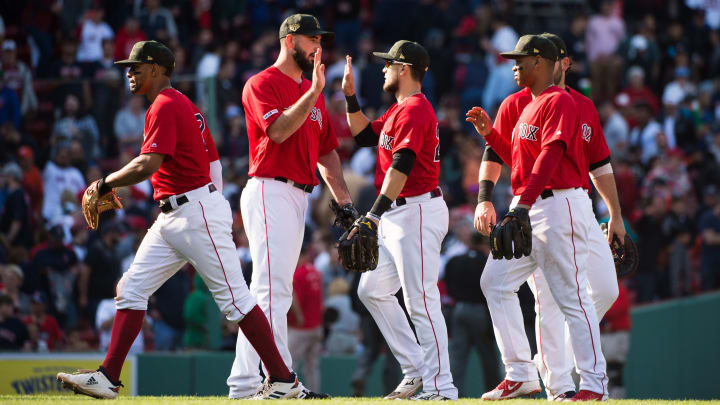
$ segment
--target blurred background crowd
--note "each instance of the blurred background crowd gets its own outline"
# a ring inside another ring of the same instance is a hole
[[[423,43],[433,59],[422,89],[434,107],[440,124],[441,186],[451,213],[450,230],[443,246],[441,285],[451,341],[453,372],[461,390],[468,350],[475,346],[483,357],[487,384],[499,382],[491,328],[478,282],[489,249],[472,227],[483,142],[463,120],[466,109],[476,104],[494,112],[505,96],[518,90],[512,78],[512,62],[499,57],[499,52],[512,49],[521,34],[551,31],[564,38],[573,61],[567,84],[593,98],[605,129],[627,228],[639,246],[640,267],[635,275],[621,282],[621,296],[602,324],[607,333],[629,330],[630,305],[697,294],[720,287],[720,79],[720,2],[707,0],[558,0],[554,1],[500,0],[30,0],[0,2],[0,350],[49,351],[105,350],[109,342],[115,285],[132,260],[135,249],[158,212],[149,182],[119,190],[125,209],[103,219],[99,231],[89,233],[78,207],[85,185],[136,157],[142,140],[146,99],[128,93],[124,71],[111,63],[127,56],[134,42],[151,38],[169,45],[176,57],[173,86],[188,96],[205,113],[222,160],[225,194],[237,214],[233,230],[246,277],[253,271],[237,201],[247,179],[248,145],[240,96],[246,79],[273,63],[279,51],[278,28],[285,16],[299,11],[316,15],[337,37],[323,51],[326,74],[325,96],[349,188],[361,213],[373,203],[374,148],[357,149],[345,121],[345,101],[340,89],[346,54],[352,55],[358,96],[368,117],[380,115],[394,100],[382,91],[382,61],[371,56],[372,50],[384,50],[400,38]],[[376,355],[384,350],[379,332],[353,293],[358,279],[338,265],[327,192],[321,184],[312,194],[303,253],[294,279],[296,298],[290,317],[291,332],[317,330],[315,341],[302,358],[310,369],[321,354],[360,356],[352,387],[359,393]],[[189,266],[168,281],[151,299],[146,326],[135,347],[136,351],[208,348],[207,303],[212,298]],[[506,167],[493,196],[498,215],[502,215],[510,202],[509,174]],[[237,325],[222,324],[222,349],[233,350]],[[390,358],[388,372],[391,389],[401,374]],[[520,290],[532,326],[533,297]],[[607,209],[593,192],[598,220],[607,215]]]

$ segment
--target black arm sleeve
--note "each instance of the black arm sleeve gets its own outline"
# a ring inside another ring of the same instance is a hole
[[[393,159],[391,167],[399,171],[407,176],[410,172],[414,164],[416,157],[415,153],[409,149],[405,148],[398,151],[393,154]]]
[[[354,138],[358,146],[363,147],[368,147],[377,146],[379,139],[379,135],[374,132],[370,123],[360,132]]]
[[[491,147],[490,145],[486,145],[485,150],[483,154],[482,161],[490,161],[498,163],[502,165],[504,162],[499,156]]]
[[[606,164],[611,162],[611,159],[609,154],[608,157],[598,162],[592,163],[589,166],[589,171],[592,171]]]

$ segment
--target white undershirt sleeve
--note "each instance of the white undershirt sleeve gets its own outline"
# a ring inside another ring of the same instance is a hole
[[[591,171],[590,174],[591,179],[594,179],[603,175],[608,174],[612,174],[613,172],[612,166],[609,162],[604,165],[597,168]]]
[[[219,160],[214,160],[216,161],[210,162],[209,168],[211,180],[219,192],[222,194],[223,187],[222,170],[222,166]]]

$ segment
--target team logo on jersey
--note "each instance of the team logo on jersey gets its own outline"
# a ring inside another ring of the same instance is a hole
[[[314,121],[318,122],[320,129],[322,129],[323,121],[322,115],[320,109],[316,107],[313,107],[310,117],[311,120]]]
[[[588,124],[584,123],[583,122],[582,129],[582,136],[585,141],[589,143],[591,139],[592,135],[592,129]]]
[[[536,134],[539,129],[539,127],[527,124],[528,123],[520,123],[519,128],[518,135],[520,139],[526,139],[532,141],[537,141]]]
[[[379,141],[379,146],[384,149],[389,151],[393,150],[392,149],[394,138],[395,137],[389,136],[383,131],[382,130]]]

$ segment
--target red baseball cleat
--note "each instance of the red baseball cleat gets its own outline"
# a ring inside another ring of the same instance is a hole
[[[604,395],[587,390],[580,390],[577,394],[570,399],[570,401],[604,401]]]

